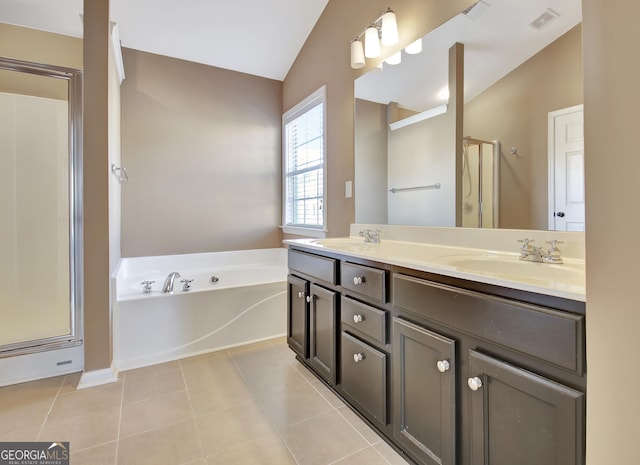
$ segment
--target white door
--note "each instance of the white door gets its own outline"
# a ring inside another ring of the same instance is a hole
[[[549,230],[578,231],[585,231],[584,144],[583,105],[580,105],[549,113]]]

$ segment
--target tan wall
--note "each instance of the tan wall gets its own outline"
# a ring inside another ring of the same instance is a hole
[[[387,136],[388,132],[387,113],[387,106],[377,103],[361,99],[355,99],[357,117],[355,121],[357,137],[355,141],[354,153],[355,167],[354,191],[358,194],[355,198],[355,222],[366,224],[386,224],[388,220],[387,211]]]
[[[109,141],[109,60],[108,53],[110,45],[109,0],[84,0],[84,23],[85,37],[83,49],[84,60],[83,141],[83,187],[84,271],[84,301],[85,371],[103,370],[109,368],[111,363],[110,303],[109,230],[109,194],[108,185],[110,173],[108,159]]]
[[[11,25],[4,23],[0,23],[0,56],[38,63],[48,64],[78,69],[82,69],[83,63],[83,50],[82,39]]]
[[[122,188],[122,252],[124,257],[235,250],[281,246],[281,148],[282,82],[129,49],[123,49],[126,78],[122,86],[122,162],[132,180]]]
[[[587,411],[587,465],[638,463],[638,448],[640,408],[638,389],[640,382],[637,341],[640,324],[640,306],[636,289],[638,278],[640,217],[637,213],[637,203],[640,198],[640,157],[638,153],[638,125],[640,121],[640,62],[637,57],[639,2],[618,2],[618,9],[608,0],[583,0],[583,15],[585,90],[585,159],[586,181],[587,338],[588,386]]]
[[[500,176],[500,227],[522,229],[547,229],[548,166],[548,112],[583,103],[582,52],[582,27],[578,25],[464,106],[464,135],[487,140],[499,140],[502,145]],[[517,147],[517,156],[509,154],[510,147]]]
[[[327,224],[329,236],[341,236],[348,235],[350,223],[354,221],[354,198],[345,198],[345,182],[354,179],[354,80],[377,64],[376,60],[367,60],[367,66],[360,70],[351,70],[350,65],[350,40],[389,6],[396,11],[400,38],[400,44],[387,50],[387,54],[399,50],[436,27],[475,2],[467,0],[452,0],[444,2],[440,0],[330,0],[323,13],[294,63],[284,82],[283,99],[284,111],[288,110],[323,84],[327,84],[327,117],[328,121],[327,164]]]

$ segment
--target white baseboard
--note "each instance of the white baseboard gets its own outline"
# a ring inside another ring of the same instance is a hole
[[[0,386],[12,385],[45,378],[64,375],[77,372],[82,371],[84,367],[84,351],[83,344],[71,347],[63,348],[9,357],[0,358]]]
[[[118,381],[118,371],[113,365],[109,368],[84,372],[77,387],[78,390],[96,386],[116,382]]]

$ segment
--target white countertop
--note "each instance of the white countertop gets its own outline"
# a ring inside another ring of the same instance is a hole
[[[361,237],[344,237],[321,239],[293,239],[283,241],[288,245],[296,245],[311,249],[336,253],[442,275],[579,301],[585,301],[585,260],[577,258],[564,258],[564,264],[535,263],[519,260],[519,254],[501,251],[445,245],[384,239],[379,243],[365,243]]]

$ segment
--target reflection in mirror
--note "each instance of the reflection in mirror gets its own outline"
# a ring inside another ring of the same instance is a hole
[[[542,8],[538,2],[513,2],[509,0],[496,0],[486,3],[480,2],[423,37],[423,52],[417,55],[403,54],[400,66],[385,65],[382,72],[376,69],[358,78],[355,83],[355,193],[356,223],[455,225],[455,213],[441,210],[461,208],[464,214],[471,202],[474,206],[477,227],[479,201],[465,199],[464,177],[473,173],[463,171],[446,179],[434,179],[438,165],[456,156],[455,146],[439,147],[436,155],[429,155],[437,145],[438,132],[452,130],[441,126],[440,115],[392,132],[389,123],[447,104],[448,50],[454,42],[464,43],[464,135],[474,139],[500,143],[495,145],[498,151],[492,168],[483,170],[485,174],[495,173],[496,195],[483,195],[484,199],[495,199],[495,214],[490,222],[493,226],[521,229],[547,229],[554,205],[548,201],[554,188],[549,182],[549,113],[582,103],[581,0],[550,0]],[[461,194],[453,206],[438,201],[438,195],[457,184],[462,184]],[[405,192],[402,197],[389,191],[393,188],[429,185],[440,182],[442,189]],[[468,166],[478,172],[480,159],[467,151]],[[397,179],[398,163],[409,178]],[[408,134],[413,134],[413,142],[402,141]],[[434,213],[431,218],[425,218],[424,209]],[[458,225],[470,226],[468,218]],[[480,189],[477,183],[470,188],[474,192]],[[481,225],[490,226],[485,218]]]

